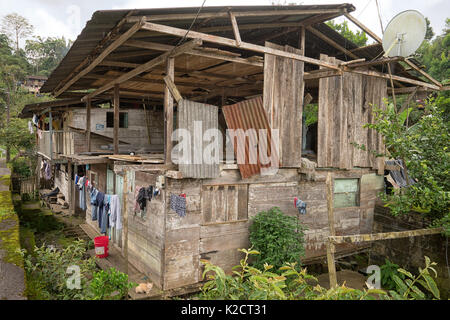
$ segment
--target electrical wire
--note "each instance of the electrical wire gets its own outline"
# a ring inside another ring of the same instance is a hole
[[[185,42],[187,37],[189,33],[192,29],[194,25],[197,20],[199,15],[204,7],[206,0],[204,0],[196,15],[194,19],[191,24],[186,33],[183,37],[178,43],[170,52],[168,56],[170,56],[173,51],[178,47]]]
[[[358,15],[357,18],[359,18],[364,12],[372,1],[373,0],[369,0],[366,5]]]

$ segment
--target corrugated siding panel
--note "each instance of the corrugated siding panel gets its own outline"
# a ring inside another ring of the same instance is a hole
[[[268,115],[269,123],[272,129],[278,129],[281,138],[279,152],[282,167],[297,168],[301,167],[302,133],[302,117],[304,85],[303,79],[304,69],[304,63],[296,60],[266,54],[264,60],[264,107]],[[302,54],[301,50],[288,46],[280,46],[266,41],[266,47],[282,50],[292,53]]]
[[[384,164],[382,158],[376,158],[371,152],[383,153],[384,145],[381,136],[371,129],[363,128],[364,124],[373,123],[373,108],[384,107],[383,99],[387,97],[387,81],[382,79],[358,74],[344,73],[343,76],[325,78],[320,79],[319,92],[318,156],[318,166],[331,168],[350,169],[357,167],[378,169],[381,174],[384,170]],[[336,64],[339,60],[322,54],[321,59]],[[355,147],[354,143],[366,146],[366,152]]]
[[[215,178],[219,176],[219,162],[212,164],[207,164],[203,163],[203,152],[210,143],[203,141],[204,133],[210,129],[218,129],[218,107],[216,106],[204,104],[187,100],[182,100],[178,105],[178,128],[188,130],[191,134],[191,164],[179,164],[179,169],[185,178]],[[195,135],[195,122],[200,121],[202,125],[200,134]],[[201,158],[201,163],[195,163],[196,156]],[[197,146],[202,146],[202,150],[199,150]],[[220,146],[216,149],[216,150],[220,150]]]
[[[266,111],[264,110],[262,98],[260,97],[254,99],[243,101],[233,105],[222,107],[223,111],[228,128],[236,130],[241,129],[245,131],[252,129],[256,129],[257,138],[255,137],[257,142],[261,143],[267,142],[267,156],[272,158],[272,153],[274,161],[278,162],[278,157],[277,150],[271,150],[272,144],[271,129],[268,120]],[[249,139],[246,139],[245,146],[245,163],[238,163],[241,175],[245,179],[261,173],[261,168],[269,167],[270,163],[266,165],[261,164],[259,152],[257,154],[257,163],[253,165],[250,161],[249,148]],[[260,139],[259,133],[259,129],[264,129],[267,133],[267,140]],[[244,150],[237,150],[238,147],[243,147],[237,143],[237,138],[235,138],[234,146],[236,158],[240,152]]]

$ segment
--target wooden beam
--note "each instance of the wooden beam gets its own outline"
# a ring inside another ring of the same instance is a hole
[[[354,17],[347,12],[343,14],[346,16],[344,17],[346,17],[371,37],[380,44],[382,43],[382,39],[378,37],[378,36],[362,23]]]
[[[300,29],[300,36],[299,45],[300,53],[303,55],[307,54],[306,53],[306,29],[303,25]]]
[[[234,11],[234,15],[237,17],[250,17],[279,16],[302,15],[332,14],[343,14],[344,11],[341,9],[308,9],[298,10],[292,9],[294,10],[278,10],[256,11]],[[156,21],[168,21],[191,20],[195,18],[199,19],[214,18],[228,18],[228,12],[204,12],[197,15],[195,13],[181,14],[152,15],[147,17],[135,16],[127,18],[127,23],[135,23],[136,21],[140,21],[140,19],[145,18],[147,22]]]
[[[177,103],[178,103],[183,99],[182,96],[173,81],[171,76],[167,75],[168,76],[164,77],[164,81],[166,85],[166,88],[168,88],[171,94]]]
[[[231,22],[232,27],[236,42],[236,46],[239,47],[240,47],[241,43],[242,43],[240,34],[236,18],[236,17],[230,10],[229,15]]]
[[[113,139],[114,153],[115,155],[119,154],[119,135],[120,115],[120,88],[118,83],[114,87],[114,118]]]
[[[347,72],[366,75],[381,78],[390,80],[391,76],[390,75],[371,70],[358,70],[344,66],[343,65],[342,69],[346,72]],[[418,86],[424,87],[437,91],[441,90],[440,89],[440,87],[421,81],[416,80],[398,76],[392,75],[392,80],[396,80],[402,82],[412,84]]]
[[[329,44],[335,48],[339,50],[348,56],[354,59],[359,59],[360,57],[351,52],[347,49],[343,47],[316,29],[312,27],[306,27],[307,30],[316,36]]]
[[[304,74],[304,80],[311,80],[324,78],[337,76],[341,76],[343,73],[342,71],[328,70],[324,69],[326,70],[320,69],[322,70],[317,70],[309,72]]]
[[[176,36],[191,38],[193,39],[197,38],[207,42],[210,42],[231,47],[237,47],[236,41],[228,38],[192,31],[187,34],[187,30],[177,28],[153,23],[145,23],[142,28],[146,30],[155,31]],[[319,60],[292,53],[286,52],[284,51],[244,42],[242,42],[239,48],[251,51],[293,59],[328,68],[338,70],[340,67]]]
[[[170,51],[163,54],[152,60],[123,75],[115,80],[103,86],[92,93],[85,96],[82,100],[84,101],[89,98],[92,98],[110,89],[116,85],[116,84],[120,84],[133,78],[144,72],[148,71],[156,66],[161,64],[165,62],[168,58],[177,56],[182,54],[202,44],[202,40],[195,39],[178,47],[177,47]]]
[[[123,34],[104,50],[103,50],[101,54],[94,59],[88,66],[64,84],[60,89],[55,92],[55,97],[59,96],[84,75],[88,73],[101,63],[108,55],[120,46],[127,40],[131,37],[138,31],[140,30],[144,23],[145,18],[143,18],[134,25],[127,31]]]
[[[378,65],[391,63],[401,61],[405,60],[404,59],[403,57],[392,57],[388,58],[383,58],[372,61],[358,62],[353,63],[346,66],[353,68],[368,67],[372,67]]]
[[[361,59],[352,60],[343,62],[338,65],[340,66],[353,65],[353,64],[365,62],[367,60],[364,58],[359,58]]]
[[[174,125],[173,124],[173,97],[169,87],[166,83],[164,94],[164,103],[165,125],[165,164],[170,166],[173,162],[171,156],[173,146],[172,137]],[[174,75],[175,63],[174,58],[168,58],[166,66],[166,71],[167,77],[171,80],[172,84],[174,79]]]
[[[345,236],[330,236],[329,239],[332,243],[337,244],[361,242],[368,242],[384,240],[405,238],[430,235],[439,234],[443,232],[443,228],[434,228],[430,229],[423,229],[407,231],[395,232],[384,233],[372,234],[364,234]]]
[[[418,72],[429,80],[435,84],[440,87],[442,87],[442,84],[426,72],[417,66],[407,58],[403,61],[407,64],[413,69]]]
[[[88,99],[86,103],[87,107],[86,114],[86,135],[88,152],[91,152],[91,99]]]
[[[330,235],[329,239],[335,235],[335,222],[334,215],[333,192],[333,179],[330,171],[327,175],[326,183],[327,189],[327,200],[328,216],[328,220]],[[337,287],[337,279],[335,261],[335,244],[331,241],[327,241],[327,261],[329,274],[330,284],[330,288],[334,288]]]
[[[263,63],[256,61],[239,57],[239,54],[236,54],[217,49],[213,49],[217,52],[210,51],[209,53],[207,48],[198,48],[185,52],[186,54],[203,57],[221,60],[239,63],[263,67]],[[160,51],[166,52],[172,50],[175,46],[168,45],[152,42],[148,42],[137,40],[129,40],[123,45],[145,49]],[[209,49],[212,50],[212,48]]]

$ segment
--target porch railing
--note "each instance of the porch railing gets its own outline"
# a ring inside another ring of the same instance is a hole
[[[57,131],[53,131],[52,134],[48,131],[42,131],[42,138],[39,139],[37,151],[42,154],[48,158],[54,160],[58,160],[61,155],[68,155],[73,154],[73,132]]]

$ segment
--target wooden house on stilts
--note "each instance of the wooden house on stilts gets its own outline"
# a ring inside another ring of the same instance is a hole
[[[86,211],[79,208],[79,192],[74,183],[75,176],[84,175],[99,191],[119,196],[123,229],[111,229],[112,241],[130,264],[143,273],[160,289],[169,290],[198,285],[202,280],[202,259],[207,259],[229,271],[242,258],[237,249],[249,247],[249,220],[258,213],[276,206],[289,215],[296,216],[307,226],[305,263],[316,261],[326,256],[325,241],[330,234],[327,209],[326,176],[332,172],[336,235],[371,233],[376,196],[384,188],[384,159],[375,157],[371,151],[384,152],[383,138],[363,125],[373,122],[372,108],[381,107],[392,92],[399,94],[439,91],[442,85],[422,71],[414,59],[379,58],[383,52],[380,39],[349,14],[356,9],[350,4],[334,5],[213,7],[189,8],[96,11],[66,56],[41,89],[41,93],[51,93],[58,100],[26,106],[21,114],[23,118],[42,117],[50,120],[37,138],[39,158],[51,164],[54,183],[69,201],[71,213],[85,213],[86,223],[99,232],[97,221],[92,221],[89,194]],[[359,47],[340,35],[323,22],[345,15],[376,41],[371,45]],[[208,155],[194,153],[208,148],[205,137],[208,132],[220,132],[221,150],[210,157],[218,161],[207,161]],[[252,152],[259,149],[250,142],[254,131],[261,145],[270,145],[271,168],[257,156],[255,161],[250,161]],[[191,135],[190,161],[180,161],[180,128]],[[306,127],[303,109],[310,104],[318,105],[317,124]],[[135,201],[139,190],[151,187],[153,192],[142,210]],[[361,250],[363,246],[344,243],[336,246],[336,256]],[[307,215],[299,215],[293,202],[296,197],[307,203]],[[247,133],[242,145],[228,133],[237,131]],[[173,198],[181,196],[186,200],[174,210]],[[385,72],[387,63],[391,63],[392,77]],[[354,143],[367,146],[366,151],[356,148]],[[413,74],[411,70],[426,76],[424,80]],[[231,142],[232,153],[225,152]],[[270,134],[262,135],[259,130],[266,130]]]

